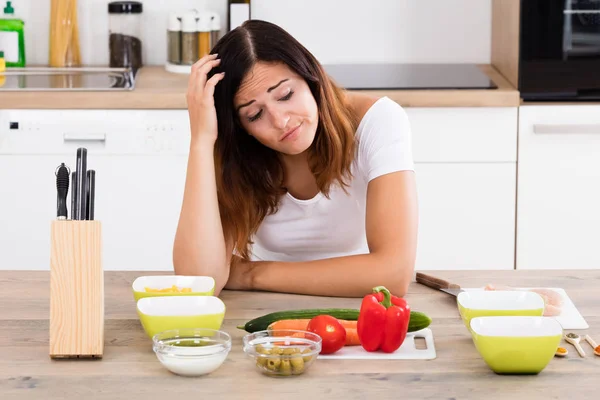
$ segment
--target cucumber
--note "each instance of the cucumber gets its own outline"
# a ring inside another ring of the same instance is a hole
[[[411,311],[411,314],[408,328],[408,332],[413,332],[421,330],[426,328],[430,325],[432,321],[429,316],[422,312],[415,311]]]
[[[280,311],[267,314],[249,321],[244,326],[239,326],[237,327],[251,333],[258,331],[266,330],[270,324],[276,321],[288,319],[310,319],[320,315],[329,315],[339,319],[352,320],[358,320],[359,310],[353,309],[330,308],[328,309],[304,309]]]
[[[359,314],[359,309],[353,309],[328,308],[330,309],[304,309],[280,311],[267,314],[249,321],[243,325],[236,327],[251,333],[258,331],[267,330],[269,325],[274,322],[287,319],[310,319],[320,315],[329,315],[339,319],[349,320],[354,321],[358,320]],[[414,332],[428,327],[431,323],[432,319],[423,312],[411,311],[411,314],[408,328],[408,332]]]

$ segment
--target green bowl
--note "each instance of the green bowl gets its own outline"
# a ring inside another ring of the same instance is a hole
[[[470,323],[473,318],[487,316],[542,316],[544,311],[545,303],[543,297],[534,292],[524,291],[478,291],[462,291],[457,297],[457,302],[460,315],[466,327],[470,330]]]
[[[563,334],[562,326],[554,317],[528,316],[500,316],[498,317],[477,317],[472,319],[470,323],[473,339],[476,348],[488,366],[497,374],[539,374],[548,364],[554,356]]]
[[[172,330],[188,328],[204,328],[218,330],[221,328],[224,318],[226,309],[225,305],[219,297],[209,296],[165,296],[161,297],[148,297],[140,299],[137,303],[137,312],[143,327],[148,336],[152,338],[155,335],[161,332]]]
[[[142,298],[150,297],[169,296],[213,296],[215,287],[215,281],[212,277],[206,276],[161,275],[153,275],[151,276],[141,276],[135,279],[132,285],[133,296],[136,302]],[[155,289],[159,290],[172,288],[174,284],[178,289],[191,288],[191,292],[160,292],[146,291],[146,288]]]

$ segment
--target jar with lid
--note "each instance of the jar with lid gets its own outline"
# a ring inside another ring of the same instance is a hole
[[[142,3],[134,1],[118,1],[108,3],[109,21],[109,51],[110,67],[117,68],[130,67],[134,72],[143,66],[142,53],[141,28],[141,18],[143,10]]]

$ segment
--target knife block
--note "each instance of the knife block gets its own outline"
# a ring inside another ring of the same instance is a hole
[[[104,343],[104,277],[102,263],[102,226],[98,220],[54,220],[51,225],[50,290],[50,327],[49,354],[51,358],[102,358]]]

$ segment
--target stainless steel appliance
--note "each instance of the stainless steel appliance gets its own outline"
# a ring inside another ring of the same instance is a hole
[[[31,67],[25,68],[11,68],[4,71],[5,83],[0,86],[0,91],[122,91],[133,90],[135,86],[135,77],[133,71],[129,68],[105,68],[101,67],[69,68]]]
[[[519,89],[524,100],[600,100],[600,0],[521,0],[520,19],[519,60]]]

